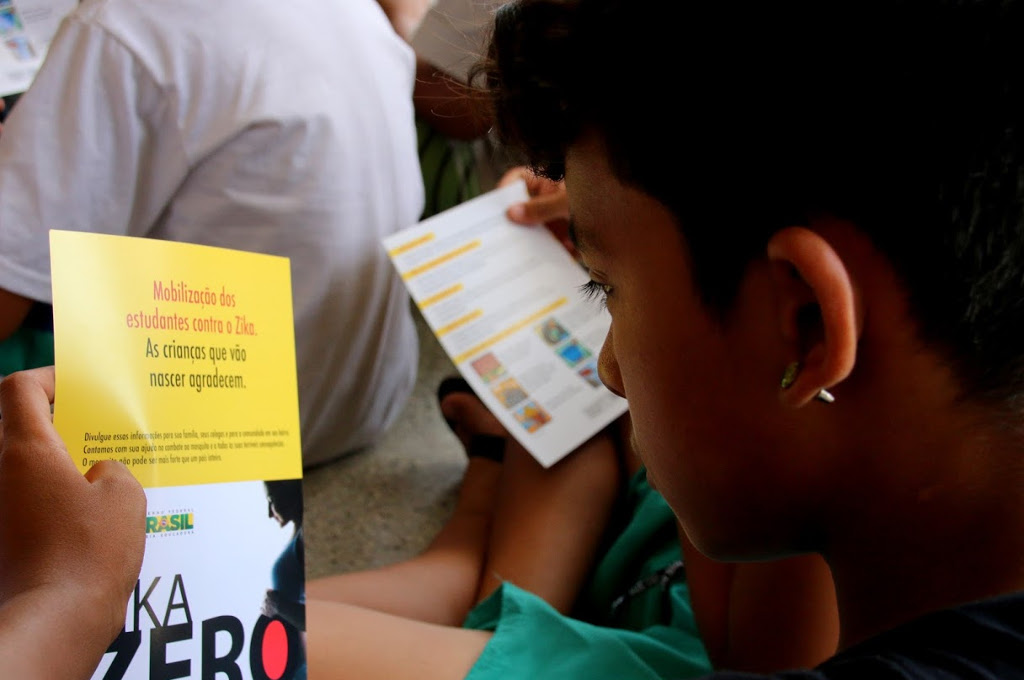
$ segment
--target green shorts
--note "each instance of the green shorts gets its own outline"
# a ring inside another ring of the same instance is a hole
[[[0,377],[21,370],[54,364],[54,346],[53,335],[51,331],[34,329],[22,327],[4,341],[0,341]]]
[[[481,193],[481,186],[473,142],[450,138],[434,129],[422,119],[416,118],[420,165],[424,183],[425,203],[421,219],[425,219],[475,197]]]

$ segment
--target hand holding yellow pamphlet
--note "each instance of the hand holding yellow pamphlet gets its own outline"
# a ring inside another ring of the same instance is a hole
[[[289,260],[285,258],[160,240],[51,230],[51,258],[56,369],[55,425],[82,472],[101,459],[123,461],[145,487],[148,504],[146,553],[139,582],[126,613],[125,626],[93,677],[97,680],[224,676],[249,680],[305,678],[301,489],[302,470]]]

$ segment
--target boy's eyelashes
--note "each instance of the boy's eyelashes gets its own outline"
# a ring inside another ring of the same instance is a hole
[[[600,283],[591,279],[579,288],[580,292],[584,299],[590,301],[598,299],[603,309],[606,305],[607,299],[612,291],[612,287],[607,284]]]

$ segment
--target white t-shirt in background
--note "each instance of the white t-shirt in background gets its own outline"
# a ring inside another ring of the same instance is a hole
[[[185,241],[290,257],[304,464],[317,464],[372,443],[397,417],[413,387],[417,363],[417,338],[407,293],[381,246],[381,237],[415,224],[424,206],[411,96],[415,67],[413,50],[397,36],[375,0],[160,0],[85,0],[63,23],[35,80],[12,111],[0,142],[0,288],[40,301],[51,301],[48,229],[88,231]]]

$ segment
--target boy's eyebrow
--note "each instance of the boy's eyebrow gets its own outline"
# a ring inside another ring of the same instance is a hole
[[[569,215],[569,222],[568,235],[573,247],[578,254],[582,255],[586,253],[596,254],[609,252],[604,247],[600,234],[593,229],[587,228],[586,221],[582,228],[579,222],[575,221],[575,218]]]
[[[574,218],[570,215],[568,226],[568,236],[578,254],[590,250],[593,245],[592,241],[584,229],[582,234]]]

